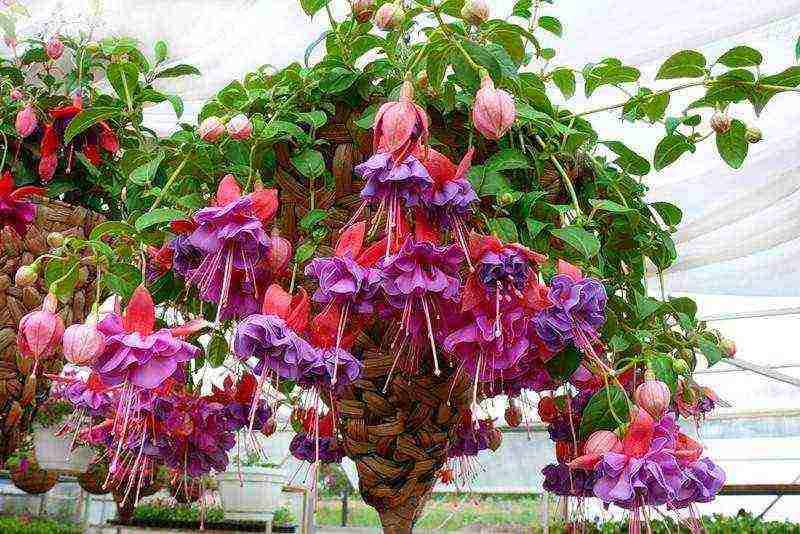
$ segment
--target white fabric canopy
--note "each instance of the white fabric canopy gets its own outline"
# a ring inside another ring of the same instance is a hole
[[[800,255],[800,109],[793,93],[775,97],[757,122],[744,105],[731,110],[736,117],[760,125],[766,139],[751,148],[743,170],[731,171],[717,155],[713,139],[702,143],[696,154],[684,157],[675,165],[646,177],[651,199],[675,202],[684,210],[684,219],[676,236],[680,261],[667,274],[669,291],[800,297],[800,271],[793,267]],[[31,26],[43,32],[95,24],[98,37],[110,34],[136,36],[149,46],[158,39],[168,41],[172,60],[196,65],[203,72],[202,78],[184,79],[169,88],[184,98],[187,110],[182,120],[191,122],[204,101],[232,80],[266,63],[279,67],[303,57],[306,46],[323,32],[327,23],[323,12],[310,21],[301,11],[298,0],[104,0],[98,16],[88,16],[97,0],[26,0],[32,15]],[[794,63],[794,42],[800,30],[800,0],[712,0],[680,2],[642,2],[638,0],[595,0],[591,2],[560,2],[544,11],[560,18],[565,28],[563,40],[544,34],[542,39],[560,52],[553,62],[580,69],[585,63],[613,56],[642,69],[642,83],[660,88],[670,84],[650,84],[662,60],[678,50],[694,47],[714,59],[732,46],[746,43],[760,49],[766,58],[762,70],[770,73]],[[650,157],[664,129],[622,124],[614,112],[591,117],[602,138],[620,138]],[[613,87],[598,90],[590,103],[576,96],[568,105],[581,111],[617,102],[625,96]],[[166,103],[148,110],[148,124],[164,133],[173,130],[177,121]],[[509,14],[513,0],[491,1],[496,17]],[[675,95],[672,101],[687,104],[703,92]],[[334,14],[348,8],[346,0],[333,0]]]

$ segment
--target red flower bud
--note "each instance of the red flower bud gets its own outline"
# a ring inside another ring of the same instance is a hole
[[[15,285],[19,287],[25,287],[33,285],[37,281],[38,277],[38,271],[31,265],[24,265],[19,268],[15,274]]]
[[[98,358],[105,348],[106,341],[102,333],[99,332],[93,323],[77,324],[69,326],[64,332],[63,337],[63,351],[65,359],[69,362],[76,365],[90,365]]]
[[[46,53],[48,57],[52,60],[56,60],[60,58],[64,50],[64,46],[58,36],[53,36],[47,44],[46,47]]]
[[[215,143],[225,131],[225,126],[219,118],[215,116],[211,116],[202,121],[198,128],[198,134],[205,142]]]
[[[40,178],[43,182],[50,182],[54,176],[58,163],[58,158],[56,154],[52,154],[50,155],[43,155],[40,160],[38,169]]]
[[[239,140],[247,139],[251,136],[252,130],[252,125],[248,117],[243,114],[237,114],[228,121],[226,129],[229,135],[233,138]]]
[[[24,96],[24,95],[20,89],[16,88],[12,89],[10,93],[10,97],[13,101],[17,101],[21,100]]]
[[[613,432],[606,430],[600,430],[592,433],[583,446],[583,454],[587,455],[594,454],[601,455],[610,452],[620,452],[622,449],[622,445],[618,436]]]
[[[38,124],[37,118],[34,109],[32,105],[28,105],[18,112],[16,119],[15,125],[17,133],[23,138],[28,136],[35,131]]]
[[[55,313],[57,302],[55,297],[52,293],[47,295],[40,310],[28,313],[20,321],[17,336],[17,345],[20,353],[23,357],[37,359],[50,356],[54,353],[60,342],[64,331],[63,319]]]
[[[505,411],[505,418],[506,422],[509,426],[514,428],[518,427],[521,423],[522,416],[519,407],[512,403],[511,402]]]
[[[429,119],[427,115],[423,109],[413,102],[414,94],[413,83],[407,79],[403,84],[399,100],[385,103],[380,107],[375,117],[373,145],[376,151],[392,153],[394,160],[399,162],[404,160],[408,154],[413,152],[418,145],[427,143]]]
[[[354,0],[352,8],[353,8],[353,12],[357,21],[362,23],[366,22],[371,18],[374,8],[375,4],[375,0]]]
[[[490,15],[488,6],[484,0],[467,0],[461,11],[462,18],[474,26],[479,26],[488,19]]]
[[[484,72],[482,76],[482,83],[481,88],[477,93],[472,113],[473,122],[477,130],[487,139],[498,140],[504,136],[514,123],[516,116],[516,109],[513,96],[504,90],[496,89],[492,80],[488,73]]]
[[[292,246],[290,242],[284,238],[277,235],[272,235],[268,258],[268,263],[271,273],[275,276],[282,274],[290,262],[292,255]]]
[[[403,21],[405,14],[402,6],[396,3],[386,3],[379,8],[375,15],[374,20],[376,26],[380,29],[386,31],[391,31],[399,28]]]
[[[553,397],[546,396],[541,398],[538,404],[538,413],[542,421],[546,423],[550,423],[554,421],[558,415],[558,410]]]
[[[634,400],[637,405],[648,413],[656,420],[661,418],[669,407],[671,395],[669,387],[664,382],[657,380],[652,372],[648,371],[645,375],[645,382],[639,385],[634,393]]]
[[[120,146],[119,144],[119,140],[116,134],[105,122],[101,122],[100,124],[102,131],[100,137],[100,146],[105,150],[114,156],[118,151]]]

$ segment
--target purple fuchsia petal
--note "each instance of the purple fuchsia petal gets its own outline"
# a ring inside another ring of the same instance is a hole
[[[605,323],[605,307],[607,298],[603,284],[592,278],[585,278],[577,283],[567,275],[557,275],[552,279],[549,297],[554,306],[537,313],[533,321],[537,333],[545,343],[549,350],[557,352],[563,349],[567,342],[571,342],[577,347],[584,347],[585,341],[596,339],[598,330]]]
[[[19,236],[24,237],[27,232],[28,227],[33,221],[36,215],[37,208],[35,204],[26,200],[18,200],[8,197],[0,197],[0,230],[6,226],[11,227]]]
[[[263,315],[257,314],[248,317],[237,325],[234,337],[233,352],[241,360],[246,362],[255,357],[258,361],[254,369],[255,375],[261,375],[266,368],[275,371],[280,377],[291,380],[297,380],[301,373],[301,360],[307,356],[313,350],[308,343],[301,339],[288,327],[283,319],[274,315]]]
[[[375,300],[378,296],[381,285],[382,275],[380,270],[373,268],[360,266],[348,256],[340,257],[334,256],[312,260],[305,270],[305,275],[318,280],[319,286],[313,296],[314,300],[325,304],[332,302],[341,305],[348,303],[354,306],[355,311],[362,313],[372,313]]]
[[[456,245],[438,246],[428,242],[417,242],[409,236],[399,252],[380,261],[378,266],[383,272],[383,288],[394,305],[401,307],[405,300],[401,297],[434,293],[445,299],[456,302],[460,299],[460,288],[459,267],[464,255]]]
[[[395,164],[391,154],[385,152],[376,154],[366,161],[355,168],[357,174],[366,179],[366,183],[361,192],[361,198],[376,203],[395,195],[404,200],[406,208],[423,204],[423,195],[433,186],[433,181],[425,167],[413,155],[408,155],[402,162]]]

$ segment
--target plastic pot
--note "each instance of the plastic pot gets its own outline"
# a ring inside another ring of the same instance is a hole
[[[237,471],[235,465],[228,471],[217,475],[220,496],[223,506],[226,519],[238,521],[246,520],[257,521],[271,521],[272,512],[277,506],[285,480],[285,476],[280,470],[260,467],[242,467],[241,472]]]

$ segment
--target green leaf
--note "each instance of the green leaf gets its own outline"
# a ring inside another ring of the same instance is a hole
[[[746,138],[746,125],[738,119],[732,119],[730,128],[725,133],[716,133],[716,142],[718,151],[723,160],[732,168],[737,169],[741,167],[747,155],[749,143]]]
[[[130,62],[121,62],[119,63],[113,63],[108,66],[106,74],[110,83],[121,100],[125,102],[131,107],[134,95],[139,91],[139,70],[138,66]]]
[[[568,68],[560,68],[554,70],[551,76],[553,81],[565,98],[569,99],[575,94],[576,84],[576,78],[574,73]]]
[[[503,241],[509,243],[513,243],[519,241],[516,225],[511,219],[503,217],[501,218],[496,218],[488,220],[488,225],[491,233]]]
[[[529,19],[532,15],[533,0],[518,0],[515,2],[512,14],[513,16],[520,17],[525,19]]]
[[[790,87],[797,87],[800,83],[800,67],[794,65],[777,74],[761,78],[758,80],[760,84]],[[781,91],[761,89],[760,91],[752,90],[748,96],[752,103],[757,114],[760,114],[768,102],[773,97]]]
[[[702,336],[698,341],[698,346],[700,350],[705,356],[709,367],[711,367],[726,357],[719,347],[717,343]]]
[[[619,157],[614,162],[623,170],[628,173],[637,176],[644,176],[650,172],[650,165],[649,161],[632,150],[623,143],[619,141],[608,141],[603,143]]]
[[[504,149],[496,153],[484,164],[489,171],[498,171],[521,169],[526,169],[531,167],[526,156],[520,151],[516,149]]]
[[[605,85],[615,85],[634,82],[638,80],[640,76],[640,71],[634,67],[624,66],[615,62],[607,62],[595,66],[584,73],[585,81],[585,93],[587,97],[591,96],[594,91],[598,88]]]
[[[568,345],[566,348],[548,360],[545,366],[551,376],[558,380],[565,381],[570,378],[579,366],[581,359],[581,353],[575,349],[572,345]]]
[[[545,30],[550,32],[559,37],[561,37],[563,33],[563,28],[560,20],[554,17],[550,16],[543,16],[539,18],[538,25]]]
[[[590,199],[589,202],[595,210],[600,211],[607,211],[607,212],[624,214],[631,213],[637,213],[634,209],[626,207],[608,199]]]
[[[729,50],[718,59],[717,62],[731,68],[756,66],[761,64],[763,60],[762,54],[757,50],[748,46],[738,46]]]
[[[307,148],[301,152],[292,156],[291,160],[296,169],[309,179],[314,179],[325,173],[325,163],[323,155],[319,151],[309,148]]]
[[[627,422],[629,415],[629,408],[627,399],[623,390],[615,385],[609,385],[597,391],[589,400],[583,412],[579,430],[579,439],[583,440],[596,430],[615,430],[619,425]]]
[[[800,37],[799,37],[795,45],[795,58],[796,60],[800,60]]]
[[[148,212],[140,216],[135,223],[135,228],[140,232],[153,226],[178,219],[183,219],[186,215],[183,211],[172,208],[160,208]]]
[[[156,79],[161,78],[169,78],[180,77],[190,75],[201,75],[200,71],[195,67],[187,64],[179,64],[159,71],[155,76]]]
[[[314,126],[315,128],[319,128],[324,125],[327,121],[327,116],[324,111],[319,110],[315,110],[315,111],[300,113],[297,114],[299,121]]]
[[[126,300],[130,298],[133,292],[141,281],[141,271],[133,265],[122,263],[111,263],[105,272],[103,278],[103,282],[115,293],[121,296]]]
[[[663,303],[638,292],[635,292],[636,308],[637,316],[640,320],[644,320],[657,311]]]
[[[502,20],[495,19],[485,23],[481,28],[481,32],[485,38],[499,46],[506,52],[516,66],[521,65],[525,58],[525,45],[520,27]],[[469,50],[470,54],[474,52]]]
[[[664,62],[656,75],[656,79],[695,78],[701,77],[705,74],[706,60],[702,54],[696,51],[690,50],[684,50],[673,55]]]
[[[670,101],[670,93],[657,93],[647,99],[642,104],[642,108],[650,121],[655,122],[663,117]]]
[[[173,109],[175,114],[178,119],[183,115],[184,109],[184,105],[182,100],[179,96],[172,94],[165,94],[166,98],[170,103]]]
[[[573,247],[587,259],[591,258],[599,252],[600,248],[600,243],[596,236],[581,228],[573,226],[555,229],[551,230],[551,234]]]
[[[328,4],[330,0],[300,0],[300,5],[307,15],[312,16]]]
[[[667,226],[676,226],[682,221],[682,211],[676,206],[667,202],[653,202],[651,205],[656,211]]]
[[[306,231],[308,231],[319,223],[323,221],[328,217],[328,213],[326,210],[318,209],[313,209],[304,216],[299,223],[299,226]]]
[[[358,37],[353,41],[350,47],[350,50],[354,59],[357,59],[370,50],[380,47],[385,43],[384,39],[372,34],[366,34]]]
[[[59,300],[61,302],[65,304],[71,301],[79,276],[78,263],[76,260],[67,265],[67,271],[59,278],[55,280],[50,284],[49,289]]]
[[[511,190],[509,182],[503,175],[495,171],[489,170],[484,166],[473,166],[468,173],[467,177],[478,195],[482,197],[496,195]]]
[[[672,365],[672,360],[670,357],[662,356],[657,356],[648,358],[648,365],[655,375],[657,379],[668,385],[673,396],[675,395],[677,388],[678,380],[678,376]]]
[[[295,251],[294,260],[299,266],[311,258],[314,254],[317,248],[317,244],[312,241],[305,241],[299,245]]]
[[[137,232],[135,228],[124,222],[120,221],[106,221],[94,227],[89,237],[90,241],[97,241],[106,236],[127,236],[131,237],[136,235]]]
[[[532,218],[527,218],[525,222],[528,233],[528,237],[532,242],[539,234],[540,232],[548,226],[548,223],[543,222]]]
[[[154,48],[155,58],[157,63],[164,61],[167,57],[168,52],[167,48],[167,44],[163,41],[160,40],[155,43]]]
[[[335,94],[343,92],[355,83],[359,76],[358,72],[342,67],[335,67],[326,72],[319,84],[319,88],[324,92],[331,94]]]
[[[121,115],[121,110],[116,108],[104,107],[93,107],[77,114],[66,129],[64,135],[64,144],[69,144],[75,136],[81,133],[93,125],[105,120]]]
[[[165,159],[165,153],[163,150],[159,150],[153,159],[139,166],[130,173],[129,180],[138,185],[142,185],[143,186],[152,182],[162,161]]]
[[[222,366],[229,353],[229,346],[225,337],[217,333],[215,333],[212,337],[208,345],[206,352],[207,355],[206,360],[212,367],[218,367]]]
[[[656,171],[660,171],[678,159],[683,154],[692,148],[687,139],[682,135],[674,133],[664,137],[658,144],[655,150],[654,159],[654,167]]]
[[[367,107],[362,114],[358,119],[354,121],[356,125],[363,129],[370,129],[373,127],[375,120],[375,116],[378,110],[378,105],[372,105]]]

